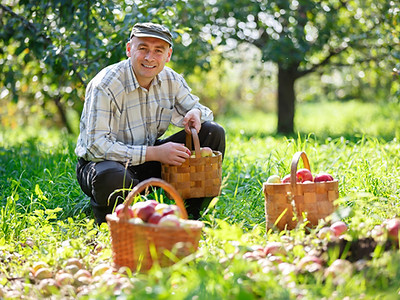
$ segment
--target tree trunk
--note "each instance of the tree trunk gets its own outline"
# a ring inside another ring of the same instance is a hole
[[[72,133],[72,130],[68,122],[64,108],[60,100],[61,100],[61,96],[56,96],[58,97],[54,98],[54,101],[58,110],[63,124],[66,128],[68,133]]]
[[[286,68],[278,64],[278,119],[277,132],[281,134],[290,134],[294,132],[294,125],[295,103],[295,95],[294,84],[296,79],[297,67],[298,66]]]

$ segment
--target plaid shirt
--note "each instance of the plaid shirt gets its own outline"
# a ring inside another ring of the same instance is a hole
[[[90,161],[96,161],[111,160],[136,165],[144,163],[145,159],[147,146],[153,145],[158,138],[164,134],[170,123],[183,128],[182,122],[185,115],[189,110],[196,108],[201,111],[201,122],[213,120],[213,115],[210,109],[200,104],[198,97],[190,93],[191,91],[183,77],[171,69],[166,67],[154,78],[148,91],[141,87],[136,78],[131,65],[131,61],[128,59],[107,67],[92,79],[87,87],[84,106],[80,122],[80,133],[75,151],[76,155]]]

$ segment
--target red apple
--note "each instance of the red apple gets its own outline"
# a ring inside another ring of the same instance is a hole
[[[146,204],[150,204],[154,206],[155,207],[160,203],[155,200],[151,199],[145,201]]]
[[[321,174],[317,174],[314,178],[314,182],[320,182],[333,181],[333,178],[330,174],[326,173],[319,173]]]
[[[155,206],[151,203],[145,203],[148,201],[144,202],[142,202],[146,204],[142,206],[137,209],[137,217],[141,219],[145,222],[147,222],[147,221],[151,215],[155,212]]]
[[[163,226],[175,227],[179,227],[180,226],[180,222],[178,217],[176,215],[170,214],[169,215],[163,216],[159,221],[158,225]]]
[[[123,210],[125,206],[124,204],[120,204],[116,207],[115,212],[118,218],[119,217],[120,217]],[[129,218],[133,218],[134,217],[134,213],[131,207],[128,207],[127,210]]]
[[[322,264],[323,264],[322,260],[318,257],[317,256],[308,254],[309,255],[304,256],[299,262],[297,266],[302,271],[313,272],[318,271],[322,269]]]
[[[388,220],[385,222],[385,226],[388,232],[388,236],[389,238],[397,241],[399,237],[400,220],[399,218],[395,218],[393,219]]]
[[[341,235],[345,232],[346,232],[348,228],[346,224],[342,221],[338,221],[331,224],[330,229],[332,229],[334,233],[337,237]]]
[[[288,174],[284,176],[282,180],[282,183],[290,183],[291,176],[292,175]]]
[[[334,230],[329,227],[324,227],[320,229],[317,235],[319,239],[323,239],[327,238],[329,240],[336,237]]]
[[[159,213],[156,210],[149,218],[147,221],[149,223],[154,224],[158,224],[160,220],[163,216]]]
[[[169,205],[164,209],[162,214],[163,216],[170,215],[170,214],[175,215],[179,218],[183,217],[180,209],[177,205],[170,204],[172,205]]]
[[[280,242],[269,242],[264,248],[263,250],[266,256],[267,255],[275,255],[279,254],[284,255],[286,254],[286,251],[282,243]]]
[[[298,181],[302,182],[307,181],[313,181],[313,176],[310,170],[306,169],[307,168],[303,168],[301,169],[300,169],[296,172],[296,176],[298,180]]]
[[[139,209],[140,208],[146,205],[145,202],[142,202],[140,201],[135,203],[131,206],[132,212],[133,210],[134,217],[137,217],[137,213]]]

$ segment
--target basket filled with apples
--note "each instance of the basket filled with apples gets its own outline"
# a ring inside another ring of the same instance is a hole
[[[123,204],[118,205],[113,213],[106,216],[110,231],[112,255],[115,267],[128,267],[132,270],[147,271],[157,262],[162,268],[171,265],[178,260],[197,251],[198,245],[204,224],[202,222],[194,220],[188,220],[188,216],[182,198],[174,188],[162,179],[154,178],[150,178],[138,184],[131,190]],[[140,194],[150,187],[161,187],[175,202],[175,204],[160,203],[153,199],[149,199],[132,204],[134,199],[141,199]]]
[[[222,153],[218,151],[214,151],[208,147],[200,147],[198,135],[195,129],[191,127],[191,134],[186,134],[186,146],[188,149],[192,149],[192,141],[193,139],[194,151],[191,155],[182,165],[178,166],[162,164],[162,179],[168,182],[176,189],[183,199],[207,197],[211,197],[218,196],[220,192],[222,173]]]
[[[271,175],[266,182],[263,183],[263,190],[265,198],[265,207],[266,223],[267,229],[272,228],[278,228],[279,230],[295,228],[298,222],[303,220],[303,216],[306,216],[309,225],[314,226],[318,224],[319,220],[324,218],[331,214],[334,210],[334,201],[339,198],[338,185],[338,180],[334,179],[331,175],[325,172],[321,172],[315,175],[312,174],[307,156],[305,152],[301,151],[295,153],[292,159],[290,175],[289,173],[281,179],[279,175]],[[303,168],[298,168],[300,158],[303,162]]]

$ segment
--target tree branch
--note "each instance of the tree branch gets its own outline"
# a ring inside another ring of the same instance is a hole
[[[1,4],[0,3],[0,8],[11,15],[12,16],[18,19],[23,23],[24,27],[35,35],[39,37],[39,36],[44,40],[46,45],[53,45],[52,41],[46,36],[42,33],[41,34],[37,28],[36,28],[35,24],[29,21],[24,17],[16,13],[9,7],[5,5]],[[75,61],[73,59],[72,62],[72,69],[78,78],[81,83],[86,87],[86,83],[83,79],[83,78],[77,69],[77,65]],[[59,55],[62,55],[70,60],[73,58],[71,57],[67,57],[61,49]]]

